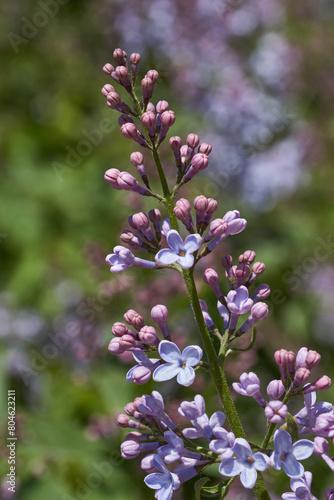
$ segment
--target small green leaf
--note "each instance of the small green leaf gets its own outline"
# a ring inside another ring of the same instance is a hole
[[[289,413],[287,414],[286,421],[287,423],[286,428],[287,432],[291,435],[292,439],[293,442],[297,441],[299,436],[298,427],[296,422],[293,416]]]
[[[195,484],[196,500],[203,500],[209,498],[212,500],[220,500],[224,498],[228,492],[229,488],[226,484],[230,481],[228,480],[223,481],[219,480],[214,480],[211,484],[207,484],[210,480],[207,476],[198,480]]]

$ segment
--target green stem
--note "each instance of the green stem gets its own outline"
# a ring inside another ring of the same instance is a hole
[[[170,194],[169,189],[164,171],[161,163],[160,158],[156,149],[153,144],[153,156],[155,163],[156,164],[160,180],[163,191],[163,193],[166,199],[168,198]]]

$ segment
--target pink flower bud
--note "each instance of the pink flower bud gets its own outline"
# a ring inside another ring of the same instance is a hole
[[[158,470],[153,464],[153,460],[154,454],[149,454],[144,457],[141,462],[141,469],[143,469],[146,473],[150,474],[151,473],[158,472]]]
[[[127,54],[120,48],[116,48],[113,52],[113,56],[115,60],[116,60],[118,64],[123,64],[125,63],[124,58],[124,54]]]
[[[147,191],[147,189],[140,185],[132,175],[127,172],[121,172],[117,179],[117,183],[121,189],[132,191],[136,192],[140,194],[145,194]]]
[[[138,152],[133,152],[130,156],[130,160],[132,164],[136,167],[139,165],[141,165],[143,162],[143,157],[142,153]]]
[[[151,371],[148,367],[142,366],[138,366],[133,370],[132,375],[132,379],[135,384],[140,385],[147,383],[150,380],[151,376]]]
[[[207,209],[208,205],[208,200],[204,195],[200,195],[196,197],[194,201],[194,206],[195,210],[201,214],[205,213]]]
[[[256,253],[255,252],[251,250],[248,250],[239,256],[239,263],[248,263],[250,264],[254,262],[256,255]]]
[[[120,338],[116,337],[112,339],[111,340],[108,347],[108,351],[112,353],[113,354],[123,354],[125,350],[120,344]]]
[[[203,279],[206,284],[210,286],[214,286],[218,284],[219,278],[218,274],[214,269],[210,268],[209,268],[205,270],[203,274]]]
[[[124,314],[124,318],[126,322],[132,326],[137,330],[140,330],[144,325],[144,320],[142,316],[134,310],[130,309]]]
[[[110,107],[113,109],[114,109],[121,103],[121,99],[119,95],[116,92],[112,91],[106,96],[106,97]]]
[[[137,457],[140,453],[140,448],[139,443],[136,442],[131,440],[127,440],[121,444],[121,454],[123,458],[128,459],[133,459]]]
[[[161,214],[159,210],[158,209],[154,209],[149,211],[149,218],[152,223],[156,223],[155,222],[159,223],[161,220]]]
[[[129,74],[127,68],[124,66],[118,66],[117,68],[116,66],[115,73],[116,75],[124,86],[126,88],[131,88],[131,83]]]
[[[130,63],[136,65],[138,65],[141,59],[141,57],[139,53],[132,53],[130,56]]]
[[[185,220],[189,217],[191,210],[191,206],[188,200],[184,198],[181,198],[181,199],[177,201],[174,210],[174,214],[178,220]]]
[[[159,75],[158,71],[157,71],[153,69],[154,70],[149,70],[146,75],[146,77],[150,78],[153,82],[154,83],[158,80],[159,76]]]
[[[188,146],[189,147],[193,149],[194,149],[198,146],[199,142],[199,136],[196,134],[192,133],[188,135],[186,139],[186,142]]]
[[[311,373],[309,372],[311,371],[306,368],[300,368],[296,371],[295,375],[293,383],[294,383],[294,386],[299,387],[307,382],[309,378]]]
[[[175,114],[173,111],[169,110],[170,111],[164,111],[161,115],[160,119],[161,125],[160,133],[160,137],[163,138],[165,137],[167,133],[169,128],[174,125],[175,121]]]
[[[179,151],[182,146],[182,141],[180,137],[178,136],[174,136],[170,138],[169,142],[170,146],[173,151]]]
[[[148,344],[156,344],[158,339],[156,331],[154,327],[152,326],[143,326],[139,332],[138,335],[141,342]]]
[[[134,214],[132,217],[132,222],[135,228],[139,230],[145,229],[149,224],[149,220],[146,214],[142,212],[141,212]]]
[[[117,423],[120,427],[127,428],[130,420],[129,416],[124,414],[119,414],[117,418]]]
[[[314,367],[318,365],[321,359],[321,355],[315,351],[311,350],[309,351],[308,352],[306,358],[306,365],[310,370],[314,368]]]
[[[168,310],[166,306],[164,305],[158,304],[151,309],[151,316],[154,321],[160,326],[161,323],[165,323],[167,319],[168,314]]]
[[[101,92],[106,98],[107,96],[110,92],[115,92],[115,91],[114,87],[110,84],[106,84],[101,90]]]
[[[251,297],[254,302],[268,298],[271,292],[269,285],[265,284],[260,284],[255,290],[255,294]]]
[[[212,150],[212,146],[206,143],[202,143],[199,147],[199,148],[198,152],[201,153],[208,155],[210,154]]]
[[[161,114],[169,109],[169,103],[165,100],[160,100],[156,105],[156,112],[160,114]]]
[[[328,454],[329,450],[329,445],[328,441],[325,438],[317,436],[314,439],[314,452],[316,456],[320,456],[320,457],[325,454]]]
[[[327,376],[325,375],[320,377],[313,383],[309,384],[303,388],[303,393],[306,394],[311,392],[318,391],[327,390],[331,385],[331,379]]]
[[[210,225],[210,232],[211,232],[213,236],[221,236],[226,233],[226,232],[228,228],[228,223],[223,220],[225,219],[216,219],[212,221]]]
[[[119,338],[119,344],[122,348],[126,349],[130,349],[136,346],[136,342],[135,338],[131,335],[126,334]]]
[[[292,380],[294,378],[295,372],[295,368],[296,354],[292,351],[288,351],[286,355],[288,372]]]
[[[276,351],[274,354],[274,358],[279,367],[281,375],[282,380],[286,380],[287,378],[287,351],[284,349],[283,349]]]
[[[215,199],[211,198],[208,198],[208,203],[207,210],[206,210],[208,214],[212,215],[217,209],[218,205],[218,203]]]
[[[152,79],[146,76],[146,77],[142,79],[141,84],[143,96],[144,101],[146,102],[151,98],[153,91],[154,87],[154,83]]]
[[[196,172],[197,172],[200,170],[204,170],[208,165],[208,157],[206,154],[200,153],[198,153],[192,158],[191,165]]]
[[[128,328],[125,324],[120,322],[115,322],[117,323],[114,323],[111,330],[113,334],[114,335],[118,337],[122,337],[123,335],[128,334]]]
[[[112,169],[107,170],[104,175],[104,179],[116,189],[119,190],[121,189],[117,182],[117,180],[120,174],[120,171],[117,169],[112,168]]]
[[[236,277],[244,279],[250,274],[250,267],[248,264],[244,263],[237,265],[235,273]]]
[[[114,71],[114,66],[112,64],[108,63],[106,63],[103,67],[103,72],[109,75]]]
[[[256,274],[257,275],[261,275],[265,270],[265,264],[260,262],[257,262],[253,264],[252,268],[252,272]]]
[[[226,255],[222,257],[221,264],[225,269],[230,269],[232,267],[233,263],[233,259],[231,255]]]
[[[124,410],[129,416],[133,416],[133,415],[137,408],[135,406],[133,402],[130,402],[125,405]]]
[[[267,393],[268,397],[272,400],[277,400],[284,394],[285,390],[284,386],[281,380],[273,380],[268,384],[267,389]]]
[[[125,124],[121,126],[121,132],[125,138],[131,139],[135,139],[138,135],[138,130],[136,126],[132,123],[125,123]]]
[[[149,133],[150,137],[154,137],[155,135],[156,117],[154,113],[150,111],[148,111],[144,113],[143,114],[141,118],[141,119],[143,126],[147,128]]]
[[[269,311],[268,305],[262,302],[257,302],[259,303],[254,304],[251,309],[251,315],[256,321],[257,322],[264,319],[267,315],[268,315]]]

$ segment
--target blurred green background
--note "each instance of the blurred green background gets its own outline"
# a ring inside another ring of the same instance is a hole
[[[124,377],[128,367],[107,353],[111,325],[131,306],[148,318],[151,305],[165,302],[170,308],[170,326],[177,336],[196,339],[196,331],[180,281],[166,273],[161,278],[144,271],[111,276],[103,258],[119,241],[118,236],[130,214],[156,205],[114,190],[102,179],[106,168],[130,169],[129,154],[138,148],[120,135],[116,114],[107,107],[99,90],[109,80],[100,68],[112,58],[113,48],[121,46],[128,52],[142,50],[141,75],[151,68],[158,68],[161,77],[153,99],[166,98],[178,116],[171,134],[183,136],[194,131],[218,147],[211,153],[212,169],[193,182],[186,192],[190,199],[200,193],[218,197],[220,215],[237,208],[248,221],[247,230],[230,240],[212,264],[218,270],[221,253],[238,254],[248,248],[256,250],[258,259],[266,263],[265,281],[273,290],[270,302],[271,315],[260,328],[257,349],[227,365],[232,382],[245,370],[254,369],[267,381],[279,376],[272,355],[277,348],[298,349],[303,346],[320,351],[323,360],[315,375],[333,375],[334,223],[333,201],[334,69],[332,64],[334,12],[331,2],[296,1],[292,6],[283,2],[278,13],[276,4],[257,0],[251,7],[246,1],[216,2],[195,2],[190,9],[187,2],[111,2],[48,1],[3,3],[0,19],[2,36],[0,50],[3,69],[0,84],[1,111],[0,136],[1,184],[0,217],[1,292],[0,296],[1,388],[2,435],[6,435],[7,388],[17,390],[17,469],[19,493],[11,498],[2,483],[2,497],[28,500],[61,499],[128,500],[154,497],[144,486],[138,460],[130,463],[120,458],[119,447],[123,433],[114,422],[125,403],[153,389],[151,382],[142,388],[126,384]],[[334,486],[324,463],[314,460],[314,495],[324,498],[324,487]],[[251,426],[258,408],[238,398],[246,428],[256,436],[262,429]],[[289,489],[288,481],[277,473],[269,477],[274,499]],[[282,129],[271,126],[277,103],[292,114]],[[206,390],[209,412],[217,408],[214,390],[203,382],[189,392]],[[174,168],[167,142],[161,149],[170,180],[174,177]],[[200,294],[214,310],[216,300],[199,280]],[[189,395],[172,385],[168,396],[171,403]],[[6,445],[2,449],[1,478],[8,473]],[[234,169],[233,162],[223,166],[228,154],[241,160]],[[333,401],[333,389],[324,394],[325,401]],[[184,488],[190,499],[191,485]],[[155,175],[147,158],[148,171]]]

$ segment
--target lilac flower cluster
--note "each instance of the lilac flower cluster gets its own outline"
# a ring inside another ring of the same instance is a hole
[[[241,351],[234,342],[268,315],[268,306],[264,301],[270,294],[270,286],[264,283],[255,285],[257,278],[266,270],[263,262],[255,262],[256,252],[248,249],[238,257],[238,263],[234,265],[232,255],[224,255],[221,260],[226,280],[225,290],[216,271],[211,268],[204,269],[203,280],[215,293],[221,325],[215,324],[210,315],[207,304],[198,297],[194,274],[198,262],[214,251],[218,252],[228,236],[238,234],[248,225],[238,210],[231,210],[213,220],[213,214],[219,210],[217,201],[202,195],[196,196],[192,206],[186,198],[175,199],[180,189],[198,173],[208,167],[211,146],[192,133],[187,135],[185,145],[179,136],[170,137],[169,144],[175,158],[175,185],[170,189],[158,151],[175,119],[175,114],[166,101],[152,102],[153,91],[160,74],[150,69],[141,81],[141,101],[135,91],[140,54],[134,53],[129,56],[121,49],[115,49],[116,68],[108,62],[103,69],[115,84],[123,87],[132,101],[132,105],[126,104],[110,83],[101,89],[110,108],[121,113],[119,123],[123,136],[133,140],[152,154],[161,185],[161,193],[152,189],[145,165],[148,160],[139,152],[132,153],[130,159],[140,178],[140,182],[131,174],[112,168],[105,173],[105,179],[114,189],[130,191],[159,202],[166,210],[165,218],[157,208],[132,214],[128,219],[130,228],[122,232],[121,241],[128,246],[114,246],[114,252],[105,257],[112,273],[119,273],[133,266],[159,271],[166,269],[179,273],[184,280],[203,346],[188,345],[181,352],[167,323],[168,311],[166,305],[158,304],[151,309],[151,318],[158,327],[147,324],[139,313],[130,308],[124,315],[124,322],[113,323],[109,352],[118,355],[131,353],[135,362],[126,375],[126,381],[141,385],[149,381],[162,382],[176,378],[178,384],[187,387],[193,384],[197,370],[204,370],[210,374],[220,397],[224,411],[216,411],[210,418],[206,413],[204,397],[196,395],[193,401],[182,401],[177,413],[192,424],[184,429],[167,414],[161,394],[155,391],[126,405],[124,414],[118,416],[118,425],[131,429],[121,446],[122,458],[131,459],[147,452],[140,465],[147,474],[145,484],[155,490],[157,500],[169,500],[181,484],[201,473],[207,466],[217,464],[222,477],[221,484],[225,489],[224,497],[237,476],[245,488],[253,490],[258,499],[270,498],[261,474],[270,467],[284,472],[291,480],[292,493],[285,493],[282,498],[314,498],[310,492],[311,477],[300,462],[314,454],[321,457],[333,470],[333,462],[328,453],[328,439],[334,439],[333,405],[325,402],[315,403],[315,392],[329,387],[331,382],[327,375],[310,382],[311,370],[320,363],[320,354],[302,347],[297,354],[282,349],[274,354],[282,378],[270,382],[267,387],[268,402],[261,393],[259,378],[253,373],[243,373],[233,389],[240,394],[253,397],[263,409],[268,422],[267,431],[261,446],[248,442],[231,396],[224,370],[225,359],[233,352]],[[289,413],[288,402],[299,395],[304,395],[305,405],[294,417]],[[134,255],[137,251],[146,251],[147,260]],[[309,433],[316,437],[313,441],[298,437]],[[253,327],[252,337],[248,349],[254,345],[256,331]],[[180,222],[188,234],[183,238],[180,233]]]

